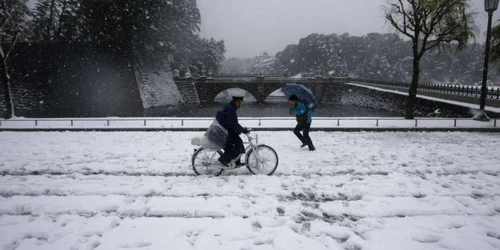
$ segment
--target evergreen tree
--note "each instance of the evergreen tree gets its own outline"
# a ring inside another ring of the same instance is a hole
[[[21,32],[27,29],[26,18],[31,14],[26,4],[28,0],[0,0],[0,79],[3,89],[5,99],[4,99],[6,108],[4,114],[5,119],[9,119],[15,116],[13,99],[11,91],[8,60],[17,41]]]
[[[217,72],[219,63],[223,60],[225,49],[223,41],[208,40],[199,38],[196,34],[199,30],[201,19],[195,0],[145,0],[141,1],[129,0],[116,1],[112,0],[40,0],[36,7],[34,18],[32,24],[34,35],[33,40],[77,42],[89,42],[98,46],[115,47],[124,50],[132,65],[134,60],[134,53],[146,53],[150,55],[158,55],[158,58],[164,57],[168,54],[173,54],[175,62],[179,65],[196,68],[201,67]]]
[[[34,34],[37,39],[45,41],[50,41],[55,40],[57,33],[57,28],[59,25],[59,18],[61,7],[61,0],[39,0],[36,6],[35,10],[33,14],[34,30]]]

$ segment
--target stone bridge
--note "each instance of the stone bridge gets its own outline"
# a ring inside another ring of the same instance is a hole
[[[305,85],[312,90],[319,103],[322,103],[325,99],[329,99],[329,93],[339,92],[341,86],[350,80],[346,77],[333,77],[325,78],[321,77],[307,78],[273,77],[251,76],[227,76],[225,77],[210,77],[188,78],[175,77],[175,82],[179,89],[185,94],[190,91],[195,91],[199,99],[199,103],[213,103],[216,96],[225,90],[233,88],[239,88],[245,90],[254,96],[259,104],[264,102],[269,95],[282,87],[287,83],[296,83]]]

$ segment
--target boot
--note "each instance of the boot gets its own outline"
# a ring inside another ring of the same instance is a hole
[[[246,165],[243,163],[241,163],[241,158],[244,154],[245,153],[240,153],[237,157],[230,161],[232,162],[229,163],[233,163],[235,168],[240,167]]]
[[[237,168],[241,167],[245,165],[245,163],[242,163],[240,159],[238,159],[235,163],[235,167]]]
[[[220,157],[218,160],[220,164],[221,164],[223,169],[233,169],[235,168],[235,164],[234,161],[226,162],[222,161]]]

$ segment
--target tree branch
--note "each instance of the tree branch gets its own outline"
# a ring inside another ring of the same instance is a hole
[[[7,25],[8,21],[8,14],[6,11],[5,15],[6,16],[2,18],[4,18],[3,23],[0,28],[1,29],[3,30],[6,25]]]
[[[67,5],[67,1],[65,0],[64,0],[63,5],[61,8],[61,12],[59,16],[59,18],[57,30],[55,33],[55,38],[56,36],[58,41],[62,40],[61,39],[62,27],[62,24],[65,22],[62,22],[65,14]],[[66,38],[69,39],[71,38]]]
[[[400,5],[399,7],[397,4],[391,4],[391,6],[396,10],[391,10],[386,13],[386,18],[391,24],[397,30],[403,34],[413,39],[415,38],[406,30],[408,29],[412,30],[411,29],[407,24],[407,18],[409,19],[404,9],[404,5],[402,1],[403,0],[398,0]],[[392,15],[393,13],[398,14],[403,16],[403,27],[400,27],[398,23],[397,23]],[[411,18],[409,21],[410,21],[411,24]]]
[[[405,28],[405,32],[407,28],[411,30],[412,25],[413,27],[415,26],[415,22],[412,18],[412,16],[407,13],[405,9],[404,2],[403,4],[402,0],[398,0],[399,4],[400,5],[394,4],[391,5],[397,9],[398,10],[394,12],[403,16],[403,24]],[[409,22],[410,25],[409,26],[407,22]]]
[[[438,8],[435,15],[431,18],[431,27],[435,27],[444,17],[449,10],[445,7],[449,7],[445,4],[441,4],[443,5],[438,6]]]
[[[422,10],[422,20],[424,20],[423,23],[422,31],[425,33],[432,33],[429,31],[429,27],[432,29],[432,25],[430,26],[428,27],[427,25],[427,21],[432,12],[429,8],[429,3],[427,2],[424,6]]]
[[[420,25],[420,21],[421,21],[418,14],[418,6],[415,1],[416,0],[407,0],[410,5],[411,5],[413,13],[407,14],[409,15],[409,19],[412,20],[413,29],[411,29],[415,34],[418,30],[419,33],[421,29]],[[415,37],[417,40],[419,38],[417,34],[416,33]],[[413,21],[412,19],[413,17]]]
[[[427,26],[427,20],[429,16],[432,12],[432,10],[427,11],[426,7],[429,7],[425,5],[422,11],[422,21],[423,19],[421,32],[424,34],[424,38],[423,38],[421,50],[419,52],[419,57],[423,57],[424,52],[425,54],[426,49],[425,49],[427,45],[429,37],[430,37],[434,28],[434,26],[433,25]]]
[[[423,47],[421,53],[423,54],[424,52],[436,47],[441,43],[444,42],[451,42],[454,40],[450,38],[447,38],[454,30],[460,26],[461,25],[457,24],[452,27],[451,27],[443,33],[441,34],[435,39],[428,42],[429,46]]]
[[[416,15],[416,10],[418,10],[418,5],[415,0],[407,0],[408,2],[412,7]]]
[[[461,25],[458,23],[439,34],[437,38],[428,42],[429,37],[433,34],[434,30],[438,24],[442,22],[447,13],[451,11],[455,6],[455,4],[451,4],[448,2],[441,2],[441,4],[435,7],[437,8],[434,14],[431,18],[430,22],[429,27],[423,30],[424,35],[425,33],[422,49],[420,53],[422,56],[424,52],[436,47],[442,42],[451,42],[451,40],[445,38],[449,35],[457,28]],[[426,23],[428,22],[423,22]]]
[[[406,29],[408,26],[406,22],[407,18],[410,24],[414,26],[414,22],[413,24],[411,17],[408,16],[404,7],[404,2],[403,4],[402,0],[399,0],[399,3],[401,8],[400,9],[398,5],[398,8],[399,12],[403,15],[403,19],[405,30],[406,32]]]
[[[5,55],[4,61],[8,59],[10,54],[12,51],[19,36],[19,32],[17,31],[14,36],[14,38],[13,38],[9,49],[8,49],[6,54]]]
[[[402,29],[396,22],[392,16],[393,15],[388,15],[387,14],[386,19],[388,19],[392,26],[398,30],[398,31],[407,36],[413,39],[414,39],[413,35],[409,34],[406,30],[407,29]]]
[[[1,35],[0,38],[0,59],[4,60],[2,59],[4,59],[4,54],[2,44],[3,42],[2,41],[3,39]]]

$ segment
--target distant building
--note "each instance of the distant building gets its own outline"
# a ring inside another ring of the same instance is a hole
[[[264,52],[255,57],[255,63],[254,61],[253,72],[256,73],[263,72],[267,72],[272,69],[272,66],[276,60],[277,59],[273,56],[268,55],[267,52]]]

